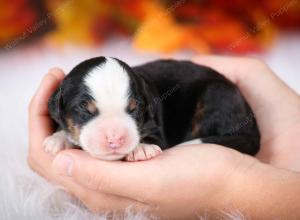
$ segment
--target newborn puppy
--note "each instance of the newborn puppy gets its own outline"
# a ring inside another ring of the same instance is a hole
[[[107,160],[116,160],[124,158],[129,161],[147,160],[158,155],[163,150],[182,143],[190,144],[201,143],[211,143],[218,144],[232,148],[244,153],[252,155],[256,154],[259,148],[260,137],[254,116],[250,108],[235,85],[215,71],[207,67],[198,65],[188,61],[160,60],[135,67],[131,67],[118,59],[105,57],[97,57],[85,61],[76,66],[66,77],[49,100],[49,113],[59,126],[58,131],[46,139],[44,145],[46,151],[54,154],[63,149],[78,146],[96,158]]]

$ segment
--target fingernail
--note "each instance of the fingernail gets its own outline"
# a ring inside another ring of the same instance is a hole
[[[47,74],[46,74],[42,77],[41,84],[46,80],[49,76],[50,75],[55,78],[59,78],[57,77],[57,73],[61,72],[62,71],[58,68],[56,67],[51,68],[49,69]]]
[[[61,175],[70,176],[71,176],[72,168],[73,164],[73,160],[70,156],[62,154],[59,154],[53,161],[53,167],[55,171],[56,172]]]
[[[49,69],[48,73],[62,72],[61,71],[61,69],[57,67],[53,67]]]

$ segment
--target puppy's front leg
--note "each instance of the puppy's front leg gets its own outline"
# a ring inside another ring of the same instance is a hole
[[[68,140],[66,132],[62,130],[56,132],[50,136],[47,137],[44,142],[43,145],[45,149],[45,151],[54,155],[56,154],[60,151],[64,149],[70,148],[73,146],[72,143]]]
[[[157,156],[161,154],[162,151],[160,147],[156,145],[152,144],[141,143],[140,145],[126,156],[125,160],[130,161],[143,161],[148,160]]]

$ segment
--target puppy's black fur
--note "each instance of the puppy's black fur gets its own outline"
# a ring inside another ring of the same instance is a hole
[[[188,61],[160,60],[131,68],[124,62],[117,60],[126,71],[130,79],[130,98],[136,100],[136,108],[132,111],[128,109],[128,112],[136,122],[141,138],[141,142],[159,145],[163,150],[186,141],[199,138],[205,143],[214,143],[229,147],[250,155],[255,155],[259,149],[260,137],[254,116],[249,106],[235,85],[215,71],[207,67],[198,65]],[[62,129],[69,130],[66,120],[70,116],[75,124],[80,127],[97,115],[101,114],[101,109],[92,113],[87,111],[85,104],[93,99],[89,94],[89,89],[84,86],[83,80],[88,71],[106,61],[104,57],[98,57],[83,62],[74,68],[65,79],[60,87],[53,95],[49,101],[49,112]]]
[[[164,149],[192,139],[199,138],[205,143],[213,143],[223,145],[237,150],[241,152],[253,155],[259,150],[260,137],[254,116],[249,106],[235,85],[218,73],[210,68],[198,65],[188,61],[160,60],[132,68],[135,74],[141,76],[152,88],[148,92],[154,101],[153,106],[149,111],[157,111],[152,114],[161,115],[160,120],[154,119],[158,126],[164,133],[157,139],[164,139],[166,146],[160,146]]]

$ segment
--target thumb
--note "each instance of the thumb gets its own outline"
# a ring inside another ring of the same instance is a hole
[[[57,174],[70,178],[77,183],[88,189],[105,193],[132,198],[138,197],[140,193],[139,187],[146,185],[142,181],[147,179],[147,170],[145,173],[145,163],[135,163],[120,161],[103,161],[92,157],[87,153],[81,150],[71,149],[73,150],[66,150],[58,154],[53,161],[52,167]]]

